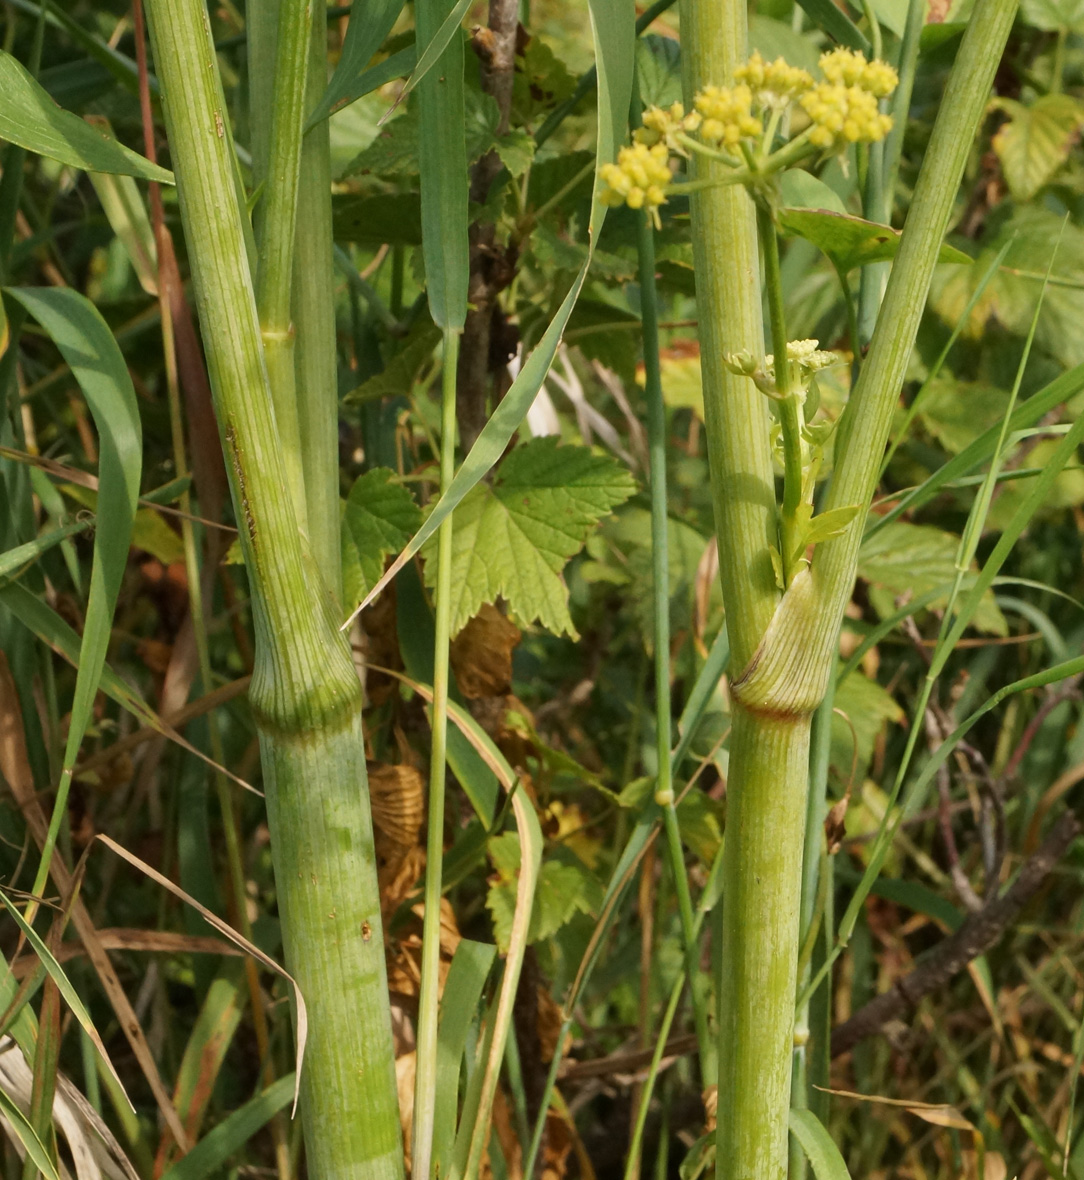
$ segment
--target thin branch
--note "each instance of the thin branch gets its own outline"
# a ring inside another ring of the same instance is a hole
[[[831,1051],[833,1057],[846,1053],[862,1040],[878,1033],[885,1024],[915,1006],[926,996],[945,985],[974,959],[986,952],[1004,935],[1082,830],[1080,821],[1071,810],[1062,814],[1039,850],[1025,862],[1016,879],[1003,896],[987,904],[981,912],[969,916],[954,933],[946,938],[913,970],[835,1029],[832,1036]]]

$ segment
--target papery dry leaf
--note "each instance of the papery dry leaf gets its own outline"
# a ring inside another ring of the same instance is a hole
[[[556,1002],[546,987],[538,985],[537,1030],[540,1052],[540,1058],[543,1063],[551,1062],[557,1050],[557,1044],[563,1022],[563,1010]],[[568,1033],[561,1057],[567,1052],[571,1037]]]
[[[979,1175],[977,1153],[971,1149],[961,1149],[961,1155],[964,1166],[964,1180],[1007,1180],[1008,1170],[1003,1156],[999,1152],[987,1151],[985,1155],[983,1174]]]
[[[466,698],[473,700],[507,694],[510,690],[512,677],[512,652],[521,640],[521,631],[492,604],[483,604],[478,614],[467,623],[452,642],[450,652],[451,664],[460,690]]]
[[[382,917],[386,923],[403,902],[412,894],[424,871],[426,860],[425,849],[419,845],[404,850],[397,847],[393,856],[383,857],[378,846],[378,885],[381,902]]]
[[[573,1146],[572,1132],[567,1122],[559,1113],[551,1109],[547,1116],[541,1159],[541,1180],[563,1180],[567,1172]]]
[[[396,844],[407,847],[417,844],[425,816],[425,783],[417,768],[405,765],[388,765],[368,763],[368,773],[370,800],[374,827]]]

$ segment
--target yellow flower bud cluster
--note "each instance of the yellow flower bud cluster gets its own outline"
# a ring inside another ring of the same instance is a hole
[[[630,146],[621,148],[616,163],[604,165],[600,172],[603,185],[599,198],[610,207],[625,204],[634,209],[645,208],[649,210],[658,224],[657,208],[665,202],[665,187],[671,180],[668,149],[664,141],[650,145],[636,141]]]
[[[862,53],[840,48],[822,55],[819,64],[827,81],[816,84],[801,95],[799,102],[813,123],[809,138],[814,145],[825,149],[840,148],[851,143],[880,141],[892,127],[892,118],[879,112],[878,100],[891,94],[898,82],[898,75],[892,67],[881,61],[868,62]]]
[[[643,125],[634,132],[634,140],[650,147],[663,142],[670,151],[684,156],[688,154],[678,137],[682,134],[697,131],[702,121],[702,116],[694,110],[687,115],[681,102],[675,102],[667,109],[652,106],[643,112],[642,121]]]
[[[830,82],[848,87],[857,87],[867,91],[879,99],[887,97],[896,89],[899,80],[897,71],[889,64],[881,60],[867,61],[863,53],[840,48],[822,55],[819,61],[820,68],[826,79]]]
[[[752,90],[755,103],[761,107],[782,108],[813,85],[813,78],[805,69],[791,66],[781,57],[772,62],[766,62],[757,50],[746,64],[737,68],[735,75],[737,81],[746,85]]]
[[[695,102],[696,109],[703,119],[699,129],[701,138],[710,146],[737,147],[742,138],[759,136],[764,131],[761,119],[753,114],[753,92],[747,84],[739,84],[733,87],[706,86],[696,95]]]

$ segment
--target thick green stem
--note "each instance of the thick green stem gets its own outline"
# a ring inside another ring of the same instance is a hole
[[[311,552],[334,598],[342,598],[341,571],[338,399],[334,289],[332,281],[333,255],[329,121],[323,118],[305,134],[302,146],[293,275],[293,301],[297,410]],[[312,17],[305,111],[310,111],[320,99],[326,86],[326,0],[311,0]]]
[[[297,406],[291,297],[306,85],[311,35],[309,0],[277,0],[278,23],[272,69],[273,89],[270,99],[270,126],[258,240],[259,254],[256,299],[283,460],[300,527],[307,528],[306,496]],[[255,122],[268,117],[261,111],[252,112]],[[272,55],[261,52],[258,62],[263,65]]]
[[[420,1178],[430,1177],[437,1082],[437,1054],[440,933],[448,713],[453,515],[446,517],[438,532],[431,751],[427,825],[427,848],[417,1046],[413,1129],[412,1174]],[[454,475],[456,424],[456,377],[460,335],[455,329],[445,329],[442,367],[441,495],[446,491]]]
[[[723,917],[719,1006],[720,1014],[717,1167],[717,1180],[783,1180],[787,1173],[788,1151],[787,1126],[794,1041],[794,1015],[809,745],[809,717],[780,717],[751,713],[738,704],[733,710],[723,871]]]
[[[397,1180],[403,1172],[378,891],[366,784],[360,685],[297,524],[271,399],[234,171],[224,102],[202,0],[150,0],[148,12],[196,299],[250,586],[257,643],[250,700],[260,739],[280,915],[287,962],[308,1004],[309,1036],[302,1078],[302,1105],[309,1175],[322,1180],[350,1177]]]
[[[778,597],[770,553],[776,531],[776,497],[770,445],[770,417],[766,401],[748,378],[730,373],[723,360],[727,354],[746,351],[755,356],[763,355],[763,341],[754,204],[741,185],[710,188],[694,193],[690,201],[697,286],[706,428],[715,515],[721,555],[721,574],[733,663],[742,670],[752,657],[774,613]],[[747,58],[747,6],[734,0],[682,0],[684,86],[688,107],[695,91],[707,84],[724,85],[733,81],[734,68]],[[693,157],[694,182],[721,180],[728,171],[722,164]]]

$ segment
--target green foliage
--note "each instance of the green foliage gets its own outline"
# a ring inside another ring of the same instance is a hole
[[[515,449],[500,465],[491,484],[481,484],[468,494],[456,513],[453,552],[452,633],[457,633],[484,603],[505,600],[513,617],[524,626],[536,621],[555,634],[577,635],[568,607],[568,590],[560,575],[569,559],[581,549],[591,528],[633,493],[635,487],[628,473],[612,460],[581,447],[559,447],[553,439],[539,439]],[[430,541],[421,551],[426,558],[426,584],[435,585],[432,557],[436,546]]]
[[[400,550],[421,523],[421,513],[408,490],[395,481],[393,471],[378,468],[365,473],[356,480],[345,502],[342,523],[344,592],[347,603],[360,601],[379,579],[387,556]]]

